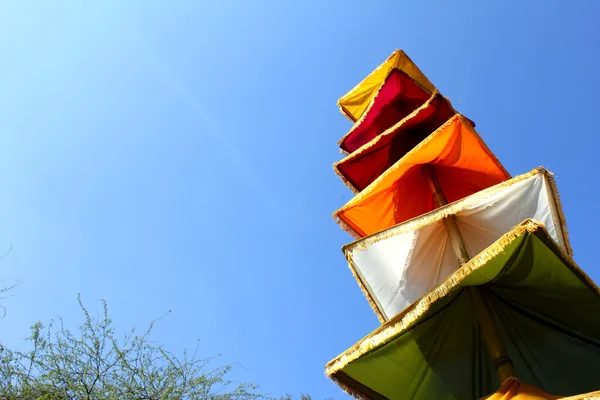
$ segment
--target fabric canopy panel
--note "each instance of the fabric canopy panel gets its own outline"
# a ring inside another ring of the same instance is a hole
[[[339,142],[341,149],[348,153],[353,152],[399,121],[405,118],[427,101],[431,95],[413,80],[400,70],[393,69],[378,90],[376,94],[365,111],[352,128]]]
[[[407,117],[394,125],[368,143],[364,145],[342,160],[334,165],[334,170],[355,193],[365,188],[403,156],[452,117],[455,112],[448,100],[436,92],[420,107]]]
[[[325,373],[353,395],[374,399],[477,399],[499,390],[500,384],[477,321],[473,302],[466,287],[477,286],[486,301],[500,337],[515,367],[520,381],[556,396],[566,396],[599,390],[598,373],[600,366],[600,319],[594,317],[600,314],[600,290],[546,232],[540,224],[528,220],[509,232],[404,311],[328,364]]]
[[[567,397],[550,395],[531,385],[524,384],[516,379],[508,379],[503,384],[500,390],[481,400],[555,400],[559,399],[566,400],[583,400],[600,399],[600,391]]]
[[[351,270],[380,320],[384,322],[396,315],[425,294],[456,270],[459,266],[444,223],[444,218],[453,214],[469,254],[475,256],[486,248],[508,231],[525,219],[530,218],[543,224],[549,234],[568,254],[572,254],[567,236],[564,217],[552,175],[543,169],[539,168],[475,194],[425,215],[357,241],[343,248]]]
[[[343,207],[334,213],[334,217],[343,228],[356,237],[364,237],[433,210],[437,208],[430,186],[421,167],[428,164],[432,167],[448,201],[452,202],[511,178],[508,173],[484,143],[468,120],[460,114],[457,114],[409,152]]]
[[[551,400],[560,399],[560,397],[550,395],[531,385],[524,384],[516,379],[508,379],[502,384],[501,389],[492,395],[484,398],[484,400]]]
[[[375,95],[378,89],[392,70],[397,69],[403,72],[415,81],[431,94],[435,91],[435,87],[406,54],[401,50],[396,50],[388,59],[345,95],[338,100],[338,105],[343,114],[353,122],[357,121],[368,106]]]

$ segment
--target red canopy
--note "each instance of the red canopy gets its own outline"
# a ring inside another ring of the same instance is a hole
[[[449,101],[438,93],[434,93],[428,101],[403,120],[394,125],[386,131],[339,162],[333,165],[335,170],[349,187],[356,192],[361,191],[401,158],[415,146],[435,131],[455,114],[454,110]]]
[[[406,117],[428,100],[431,94],[399,69],[393,69],[381,85],[376,94],[363,114],[350,131],[340,140],[340,148],[349,153],[353,152],[399,121]]]
[[[416,146],[334,214],[334,218],[350,233],[356,236],[364,237],[438,208],[426,175],[423,171],[423,165],[429,165],[435,174],[448,201],[452,202],[509,179],[510,175],[487,147],[474,129],[470,121],[458,113]]]

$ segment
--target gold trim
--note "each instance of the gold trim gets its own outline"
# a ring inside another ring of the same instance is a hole
[[[425,100],[425,102],[418,107],[409,114],[396,123],[395,125],[404,120],[413,114],[417,110],[430,101],[435,94],[439,94],[439,92],[436,88],[433,92],[424,88],[410,76],[404,71],[396,67],[392,67],[382,82],[377,89],[375,94],[361,115],[354,123],[350,130],[342,137],[337,141],[337,144],[341,145],[343,141],[363,123],[367,116],[367,115],[374,106],[378,99],[384,86],[387,82],[390,76],[394,70],[397,70],[421,88],[427,94],[429,94],[429,99]]]
[[[450,125],[459,121],[469,128],[479,141],[484,151],[492,160],[501,171],[506,175],[508,180],[511,176],[493,153],[488,147],[480,136],[476,131],[469,120],[461,114],[457,113],[430,135],[411,150],[364,189],[345,205],[333,213],[334,220],[339,223],[342,219],[339,215],[353,207],[360,201],[371,194],[376,191],[377,186],[381,180],[399,168],[405,158],[412,156],[415,153],[421,151],[421,148],[434,139],[435,135],[445,129]],[[345,223],[339,226],[353,236],[360,235],[358,231],[349,225],[347,221],[342,221]]]
[[[435,99],[440,98],[448,102],[450,108],[456,112],[449,99],[443,97],[439,91],[435,90],[428,100],[408,115],[365,144],[353,152],[349,153],[340,148],[341,153],[346,155],[343,159],[333,164],[334,171],[342,180],[344,184],[348,187],[356,194],[360,192],[360,190],[356,188],[338,168],[338,165],[356,157],[367,151],[384,138],[395,133],[405,124],[414,119],[417,115],[430,105]],[[354,126],[344,137],[338,141],[338,145],[354,130]]]
[[[566,231],[566,221],[562,212],[562,205],[558,199],[558,190],[554,179],[552,173],[546,170],[542,167],[537,167],[531,171],[495,185],[449,204],[447,206],[441,207],[371,235],[361,238],[342,247],[344,253],[351,251],[362,250],[382,240],[411,231],[417,230],[433,223],[438,222],[447,217],[456,214],[473,205],[473,203],[485,200],[496,195],[507,188],[539,174],[543,174],[548,178],[547,180],[553,195],[557,200],[557,210],[559,213],[561,228],[563,232],[565,243],[568,242]],[[572,254],[568,247],[569,254]]]
[[[354,390],[350,387],[338,380],[334,380],[334,381],[342,390],[344,392],[355,399],[360,400],[371,400],[369,398]]]
[[[333,168],[335,174],[341,179],[345,186],[346,186],[355,194],[359,193],[360,191],[348,180],[346,176],[342,174],[340,170],[337,167],[340,162],[342,161],[334,163]],[[347,153],[340,149],[342,153],[342,154],[347,155]],[[350,157],[345,157],[344,160],[348,158]]]
[[[367,289],[366,284],[358,272],[354,264],[350,258],[346,254],[346,260],[347,258],[349,268],[353,276],[356,280],[362,292],[369,304],[372,309],[375,313],[380,323],[384,324],[387,320],[381,307],[373,296],[370,290]]]
[[[593,392],[565,397],[559,397],[560,400],[595,400],[600,399],[600,391],[595,391]]]
[[[445,206],[369,236],[360,239],[341,247],[351,272],[378,319],[383,325],[387,320],[385,314],[358,272],[352,258],[355,253],[361,251],[383,240],[410,232],[441,221],[448,216],[454,215],[473,205],[473,203],[483,201],[498,194],[507,188],[538,175],[545,177],[553,198],[549,200],[555,201],[558,221],[554,222],[559,225],[559,232],[566,247],[567,254],[571,257],[573,256],[566,227],[566,223],[553,174],[542,167],[538,167],[530,172],[520,175],[510,180],[501,183]]]
[[[331,361],[326,366],[326,375],[335,380],[332,375],[371,350],[386,344],[409,328],[428,311],[433,303],[446,296],[453,290],[469,275],[503,252],[508,245],[526,233],[533,233],[540,231],[545,237],[545,243],[578,278],[588,286],[596,295],[600,297],[600,289],[571,258],[547,233],[541,223],[528,219],[504,235],[497,241],[460,268],[429,292],[402,312],[364,338],[352,347]]]
[[[358,400],[388,400],[386,397],[362,384],[343,372],[339,371],[335,374],[336,380],[336,384],[345,392]],[[359,390],[355,387],[352,386],[352,385],[357,385]],[[366,393],[362,393],[360,390],[364,391]]]
[[[402,49],[396,49],[387,59],[373,70],[363,79],[337,101],[337,104],[341,111],[350,121],[355,122],[357,119],[347,110],[343,104],[347,98],[352,96],[356,92],[360,90],[368,79],[375,75],[381,70],[387,69],[388,73],[385,76],[389,75],[389,71],[395,68],[400,70],[412,79],[428,93],[432,93],[436,88],[408,55]],[[413,70],[411,74],[408,70],[409,69]],[[405,61],[400,65],[399,61]],[[398,60],[393,61],[394,57]]]
[[[356,241],[343,246],[342,251],[363,250],[379,241],[411,231],[417,230],[433,223],[438,222],[451,215],[454,215],[470,206],[477,201],[482,201],[494,196],[508,187],[528,179],[545,171],[541,166],[528,172],[480,191],[442,207],[436,209],[371,235],[361,238]]]
[[[338,216],[334,214],[333,218],[334,220],[340,227],[354,238],[357,239],[364,237],[364,236],[355,231],[354,228],[347,223],[339,217]]]
[[[548,179],[553,195],[555,203],[556,208],[560,219],[561,224],[562,234],[568,254],[572,257],[574,256],[573,250],[570,243],[570,240],[567,228],[566,218],[563,211],[563,208],[558,189],[554,175],[552,172],[546,171],[546,175]]]

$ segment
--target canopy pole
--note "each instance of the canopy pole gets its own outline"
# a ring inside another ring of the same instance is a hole
[[[467,290],[474,304],[476,315],[489,351],[494,361],[496,371],[501,383],[511,376],[516,376],[512,362],[503,344],[491,315],[491,311],[488,303],[479,287],[469,286]],[[470,259],[464,241],[457,224],[455,215],[451,215],[443,219],[450,240],[460,266],[466,264]],[[448,204],[447,199],[438,180],[433,166],[426,164],[422,166],[422,170],[428,181],[438,207]]]

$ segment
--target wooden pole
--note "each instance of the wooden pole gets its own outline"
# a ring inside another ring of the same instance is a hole
[[[455,216],[453,215],[444,218],[444,223],[454,251],[457,257],[459,265],[462,266],[470,260],[465,244],[457,224]],[[438,207],[441,207],[448,204],[447,198],[445,196],[441,186],[436,176],[434,168],[431,165],[427,164],[422,166],[423,171],[428,181]]]
[[[489,351],[494,361],[496,371],[501,383],[506,379],[512,376],[516,376],[513,365],[499,335],[497,328],[491,316],[491,311],[488,303],[479,287],[471,286],[466,289],[474,304],[476,315]],[[455,216],[451,215],[443,219],[450,240],[460,266],[465,265],[470,259],[464,241],[457,224]],[[423,173],[428,181],[438,207],[448,204],[447,199],[438,180],[433,166],[427,164],[422,166]]]

